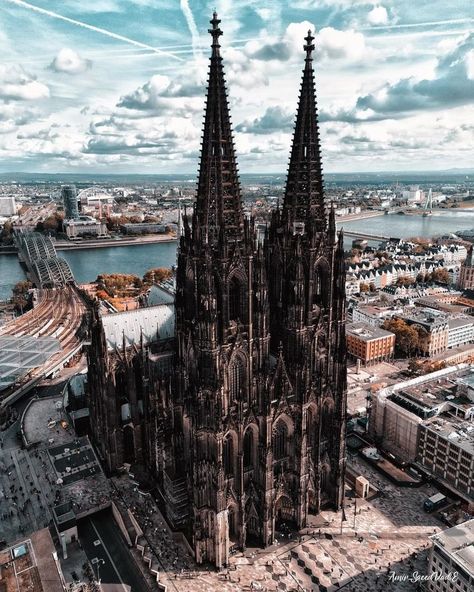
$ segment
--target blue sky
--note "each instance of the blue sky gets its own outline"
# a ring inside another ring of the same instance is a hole
[[[303,38],[309,27],[317,31],[315,64],[325,171],[334,172],[401,170],[435,170],[474,166],[474,43],[472,3],[466,0],[383,0],[379,3],[352,0],[107,0],[0,0],[0,171],[163,173],[196,172],[201,128],[209,47],[208,22],[214,7],[222,20],[222,47],[241,172],[283,172],[286,168],[303,61]]]

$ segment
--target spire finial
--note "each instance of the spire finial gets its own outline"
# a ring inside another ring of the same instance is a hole
[[[219,42],[219,38],[222,34],[222,30],[218,27],[221,21],[218,17],[216,11],[213,12],[213,17],[210,23],[213,28],[208,30],[211,35],[213,40],[212,47],[217,49],[220,47]]]
[[[304,49],[306,52],[306,60],[312,60],[312,52],[314,51],[315,47],[313,43],[315,37],[312,35],[311,30],[308,30],[308,34],[305,38],[306,44],[304,45]]]

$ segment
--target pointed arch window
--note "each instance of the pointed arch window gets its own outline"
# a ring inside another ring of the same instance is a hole
[[[313,305],[322,306],[326,306],[328,302],[329,280],[329,269],[327,264],[324,260],[316,264],[314,273],[313,292]]]
[[[309,408],[307,412],[306,424],[306,428],[307,442],[308,447],[313,447],[316,441],[316,429],[315,414],[313,409]]]
[[[188,270],[186,275],[184,296],[185,302],[185,315],[187,319],[193,318],[195,312],[194,309],[194,274],[192,270]]]
[[[253,464],[254,454],[254,435],[253,430],[250,428],[245,431],[243,446],[243,451],[244,469],[248,469],[252,468]]]
[[[223,444],[223,463],[224,471],[226,476],[233,474],[233,439],[230,433],[225,438]]]
[[[231,278],[229,285],[229,321],[235,321],[239,320],[243,323],[245,321],[244,314],[244,292],[242,282],[235,276]]]
[[[245,375],[244,362],[240,356],[236,356],[232,361],[229,367],[229,386],[230,402],[235,401],[239,399],[241,391],[244,387],[244,377]]]
[[[279,460],[285,457],[287,448],[288,433],[288,429],[284,421],[280,421],[277,425],[274,432],[273,437],[273,455],[275,460]]]

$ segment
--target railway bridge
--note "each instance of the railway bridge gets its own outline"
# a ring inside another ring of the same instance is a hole
[[[75,280],[71,269],[66,260],[58,256],[52,239],[37,232],[27,231],[17,231],[15,235],[15,242],[18,249],[18,254],[20,262],[26,266],[31,282],[39,289],[61,287],[69,284],[73,284]]]

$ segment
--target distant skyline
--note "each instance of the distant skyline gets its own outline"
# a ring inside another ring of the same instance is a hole
[[[290,3],[277,0],[80,0],[46,1],[0,0],[0,172],[165,174],[180,173],[195,175],[197,170],[210,39],[206,29],[214,7],[218,12],[224,34],[221,41],[239,164],[241,173],[285,173],[304,57],[303,39],[308,29],[316,30],[315,64],[324,166],[326,172],[435,171],[473,167],[474,107],[474,41],[472,9],[469,1],[386,0],[379,3],[356,0],[294,0]]]

